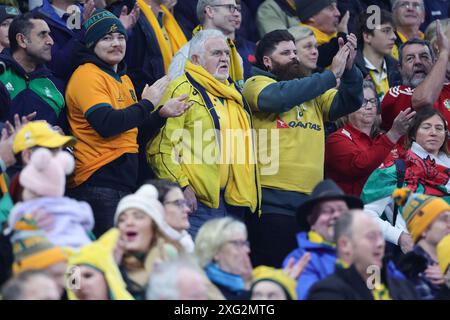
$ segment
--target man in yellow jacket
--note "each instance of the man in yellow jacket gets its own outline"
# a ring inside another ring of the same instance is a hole
[[[193,104],[188,112],[176,119],[170,119],[148,146],[148,159],[157,177],[178,182],[183,189],[186,200],[192,212],[189,218],[191,226],[189,230],[193,238],[203,223],[210,219],[230,215],[243,219],[247,210],[259,211],[260,192],[250,110],[237,86],[229,81],[230,53],[225,36],[218,30],[205,30],[200,32],[192,39],[189,55],[184,74],[173,81],[165,92],[162,102],[180,94],[187,94],[189,102]]]

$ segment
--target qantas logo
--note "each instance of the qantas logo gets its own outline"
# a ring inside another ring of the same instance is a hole
[[[318,131],[321,131],[322,129],[320,124],[315,124],[311,122],[293,121],[289,121],[291,122],[287,123],[280,118],[280,116],[277,116],[276,123],[276,128],[279,129],[297,128],[298,127],[305,129],[310,129]]]

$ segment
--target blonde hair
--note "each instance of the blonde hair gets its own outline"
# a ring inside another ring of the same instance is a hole
[[[313,31],[309,28],[301,26],[296,26],[289,29],[290,34],[291,33],[295,40],[295,44],[296,43],[306,38],[314,35]]]
[[[429,24],[425,31],[425,40],[429,41],[432,45],[433,50],[435,50],[434,45],[436,39],[437,19]],[[440,20],[442,28],[440,29],[443,31],[444,35],[448,36],[450,33],[450,19],[446,18],[448,19],[444,19]]]
[[[236,232],[243,231],[246,235],[247,232],[245,224],[235,219],[229,217],[213,219],[205,223],[200,229],[195,240],[195,252],[200,266],[203,268],[215,260],[214,258],[221,248],[227,241],[231,240],[231,236]]]

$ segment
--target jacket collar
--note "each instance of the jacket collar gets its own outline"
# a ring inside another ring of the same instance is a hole
[[[6,66],[7,66],[13,69],[16,73],[22,77],[31,79],[49,77],[52,75],[51,71],[44,66],[43,64],[36,67],[36,68],[33,72],[27,73],[23,68],[12,56],[9,50],[4,50],[0,55],[0,61],[4,62]]]
[[[323,243],[311,242],[308,237],[308,233],[306,232],[301,232],[297,234],[297,241],[299,248],[301,248],[307,251],[327,251],[332,254],[336,255],[336,251],[335,248],[325,243]]]

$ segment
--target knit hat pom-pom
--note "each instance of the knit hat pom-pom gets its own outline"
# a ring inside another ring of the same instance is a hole
[[[31,164],[39,171],[43,171],[44,170],[50,165],[52,157],[52,153],[47,149],[43,148],[40,148],[33,152],[30,159]]]
[[[394,190],[394,192],[392,193],[392,197],[397,205],[398,206],[404,206],[406,203],[411,193],[411,190],[407,188],[401,188]]]
[[[152,185],[150,184],[145,184],[138,190],[137,194],[148,199],[158,200],[158,192],[156,188]]]
[[[75,163],[74,159],[72,155],[65,151],[61,151],[63,152],[58,152],[55,158],[64,170],[65,174],[68,175],[72,173],[74,169],[75,165]]]

